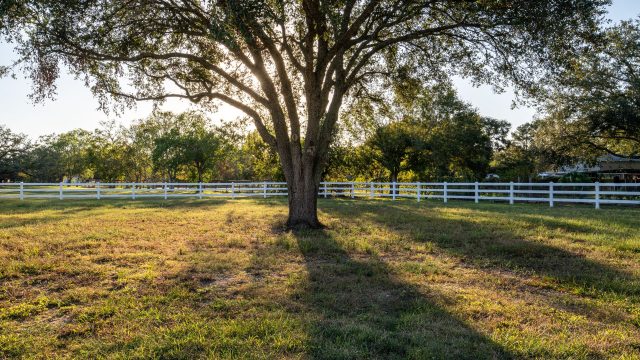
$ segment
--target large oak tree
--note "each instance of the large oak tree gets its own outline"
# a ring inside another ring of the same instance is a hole
[[[232,105],[246,113],[265,142],[277,150],[289,190],[289,226],[319,227],[316,200],[320,179],[341,107],[359,96],[388,89],[388,83],[401,75],[433,80],[455,72],[499,87],[512,80],[522,89],[533,90],[537,81],[553,69],[553,64],[572,52],[574,41],[583,33],[591,32],[601,17],[606,0],[564,0],[542,1],[518,0],[392,0],[290,1],[268,0],[59,0],[3,0],[0,4],[0,26],[7,40],[15,43],[21,58],[14,68],[24,70],[34,82],[34,99],[39,100],[51,95],[62,68],[83,79],[106,108],[114,101],[161,100],[173,97],[189,99],[207,108],[221,102]]]

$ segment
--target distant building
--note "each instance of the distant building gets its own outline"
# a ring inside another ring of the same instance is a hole
[[[548,179],[559,178],[569,174],[583,174],[588,176],[595,181],[606,182],[635,183],[640,183],[640,156],[630,157],[621,157],[613,155],[600,156],[595,164],[591,165],[583,163],[574,164],[561,167],[555,171],[551,171],[538,174],[539,178]]]

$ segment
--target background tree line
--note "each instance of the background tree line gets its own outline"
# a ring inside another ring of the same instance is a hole
[[[243,177],[242,172],[246,170],[234,147],[234,133],[224,126],[213,126],[207,118],[197,111],[175,114],[168,112],[156,112],[147,118],[135,122],[129,127],[120,126],[112,122],[102,124],[100,128],[93,131],[79,129],[60,134],[45,135],[33,141],[2,126],[0,139],[3,148],[10,149],[0,160],[0,177],[4,180],[44,181],[48,182],[98,180],[111,182],[120,181],[208,181]]]
[[[510,126],[508,122],[481,116],[471,105],[460,100],[451,86],[442,83],[431,86],[404,87],[386,99],[368,99],[353,105],[345,115],[345,125],[337,131],[323,179],[341,181],[357,180],[368,181],[474,181],[483,180],[488,173],[496,172],[507,179],[530,178],[545,165],[540,150],[533,145],[537,123],[520,126],[509,138]],[[129,181],[196,181],[261,180],[284,181],[276,152],[264,142],[256,131],[246,126],[231,126],[225,123],[215,125],[200,112],[173,113],[169,112],[155,112],[145,119],[135,121],[128,128],[109,121],[94,131],[79,129],[60,134],[46,135],[34,140],[0,126],[0,180],[5,181],[36,181],[47,182],[96,180],[106,182]]]

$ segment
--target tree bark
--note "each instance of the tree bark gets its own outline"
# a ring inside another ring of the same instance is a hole
[[[391,174],[390,179],[391,183],[397,183],[398,175],[399,172],[396,172],[395,170],[391,172]],[[398,194],[397,187],[395,190],[392,184],[390,187],[389,194],[393,195],[394,193],[397,194]]]
[[[321,160],[318,153],[309,151],[305,154],[290,157],[298,161],[292,161],[290,166],[283,166],[287,183],[289,207],[289,211],[287,223],[287,227],[294,230],[307,229],[316,229],[322,227],[317,215],[317,197],[321,175]]]
[[[324,151],[316,151],[307,147],[304,154],[298,153],[288,159],[292,160],[289,167],[283,164],[283,168],[287,182],[289,206],[289,211],[287,223],[287,227],[292,230],[309,229],[317,229],[322,227],[317,215],[317,198],[324,161]]]
[[[198,182],[201,183],[202,181],[202,175],[203,171],[199,166],[197,169],[197,174]]]
[[[318,184],[309,177],[296,179],[292,184],[288,185],[289,191],[289,213],[287,223],[287,227],[294,230],[305,229],[316,229],[322,227],[317,215],[317,202]]]

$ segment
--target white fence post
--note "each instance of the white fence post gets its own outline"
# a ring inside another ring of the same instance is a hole
[[[327,193],[327,184],[325,181],[323,184],[323,192],[324,198],[327,198],[328,194]]]
[[[20,200],[24,200],[24,183],[22,182],[20,182],[19,197]]]
[[[478,203],[479,201],[479,186],[478,182],[475,182],[474,187],[475,191],[474,198],[475,203]]]
[[[232,182],[232,198],[235,198],[235,184],[236,183]]]
[[[553,182],[549,182],[549,206],[552,207],[554,206],[554,186]]]
[[[101,192],[100,183],[99,181],[97,182],[96,183],[96,197],[99,201],[101,197]]]
[[[600,209],[600,184],[601,183],[597,182],[595,184],[595,207],[596,209]]]
[[[420,202],[421,198],[421,183],[419,182],[417,182],[416,186],[417,202]]]
[[[267,183],[265,180],[263,183],[263,198],[266,198],[267,196]]]
[[[515,183],[511,182],[509,184],[509,204],[513,205],[514,203],[514,184]]]
[[[201,199],[203,198],[203,187],[202,182],[199,182],[198,187],[198,194],[199,192],[198,196],[200,200]]]
[[[136,186],[134,182],[131,187],[132,190],[131,195],[133,200],[135,200],[136,196],[135,190],[135,186]]]
[[[448,191],[447,182],[444,182],[443,187],[443,202],[446,203],[448,202],[447,195],[448,195]]]
[[[63,184],[61,181],[59,184],[59,199],[62,200],[63,200]]]
[[[166,201],[167,197],[167,184],[168,183],[164,182],[163,191],[164,189],[164,198]]]
[[[370,198],[373,199],[374,197],[374,183],[372,182],[370,182]]]
[[[350,195],[352,199],[355,197],[355,192],[354,183],[352,180],[351,184]]]
[[[392,184],[392,200],[396,200],[396,183],[395,180]]]

